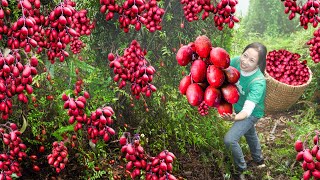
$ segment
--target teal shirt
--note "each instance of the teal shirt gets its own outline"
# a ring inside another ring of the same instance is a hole
[[[249,76],[242,76],[240,73],[240,78],[236,85],[238,89],[240,94],[240,98],[236,104],[234,104],[234,109],[236,113],[240,112],[242,110],[245,100],[249,100],[255,103],[256,105],[251,115],[255,117],[260,118],[264,116],[264,111],[265,107],[264,105],[266,90],[266,81],[263,73],[259,70],[257,71],[253,74]],[[231,59],[230,65],[234,67],[240,72],[240,56],[238,56]]]

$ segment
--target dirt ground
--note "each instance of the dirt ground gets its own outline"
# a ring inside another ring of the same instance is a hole
[[[287,122],[294,120],[292,116],[298,112],[293,110],[291,111],[287,111],[283,113],[277,113],[267,114],[264,118],[260,119],[256,125],[256,129],[259,136],[264,138],[260,140],[262,145],[263,143],[268,150],[272,149],[275,140],[283,138],[283,131],[284,129],[288,130]],[[198,158],[193,156],[200,156],[196,153],[193,154],[191,151],[190,157],[179,157],[181,162],[182,161],[189,166],[183,167],[184,171],[180,177],[181,179],[194,180],[217,180],[232,179],[229,177],[223,177],[224,175],[218,172],[213,172],[214,167],[209,167],[203,164]],[[246,175],[248,180],[261,180],[267,176],[272,174],[271,169],[272,168],[267,167],[260,169],[249,169],[250,173]],[[277,177],[273,177],[269,179],[282,180],[289,180],[290,178],[283,175],[278,175]],[[265,157],[266,163],[270,157]]]

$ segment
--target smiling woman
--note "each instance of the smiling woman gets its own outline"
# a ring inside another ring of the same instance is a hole
[[[221,117],[225,120],[234,122],[232,126],[225,136],[224,141],[226,148],[231,151],[236,169],[236,171],[234,179],[242,179],[244,175],[242,173],[248,168],[241,148],[239,144],[239,140],[244,135],[250,148],[253,161],[259,164],[263,164],[264,159],[261,152],[261,146],[255,129],[255,125],[264,115],[264,103],[266,91],[266,81],[263,73],[265,68],[267,50],[265,46],[256,42],[245,47],[241,56],[236,57],[232,59],[230,65],[240,71],[240,78],[236,84],[240,94],[238,102],[234,104],[234,109],[235,113],[229,114],[223,114]]]

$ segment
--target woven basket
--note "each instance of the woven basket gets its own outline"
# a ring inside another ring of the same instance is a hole
[[[284,111],[288,109],[294,104],[296,103],[312,80],[312,73],[310,69],[308,67],[310,73],[309,80],[304,84],[296,86],[289,85],[278,81],[272,77],[266,72],[265,73],[267,89],[266,88],[265,107],[265,112],[267,113]]]

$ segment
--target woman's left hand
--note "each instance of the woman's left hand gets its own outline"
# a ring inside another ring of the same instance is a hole
[[[234,121],[235,119],[236,113],[229,114],[228,112],[228,114],[224,113],[221,115],[220,116],[220,117],[227,121]]]

